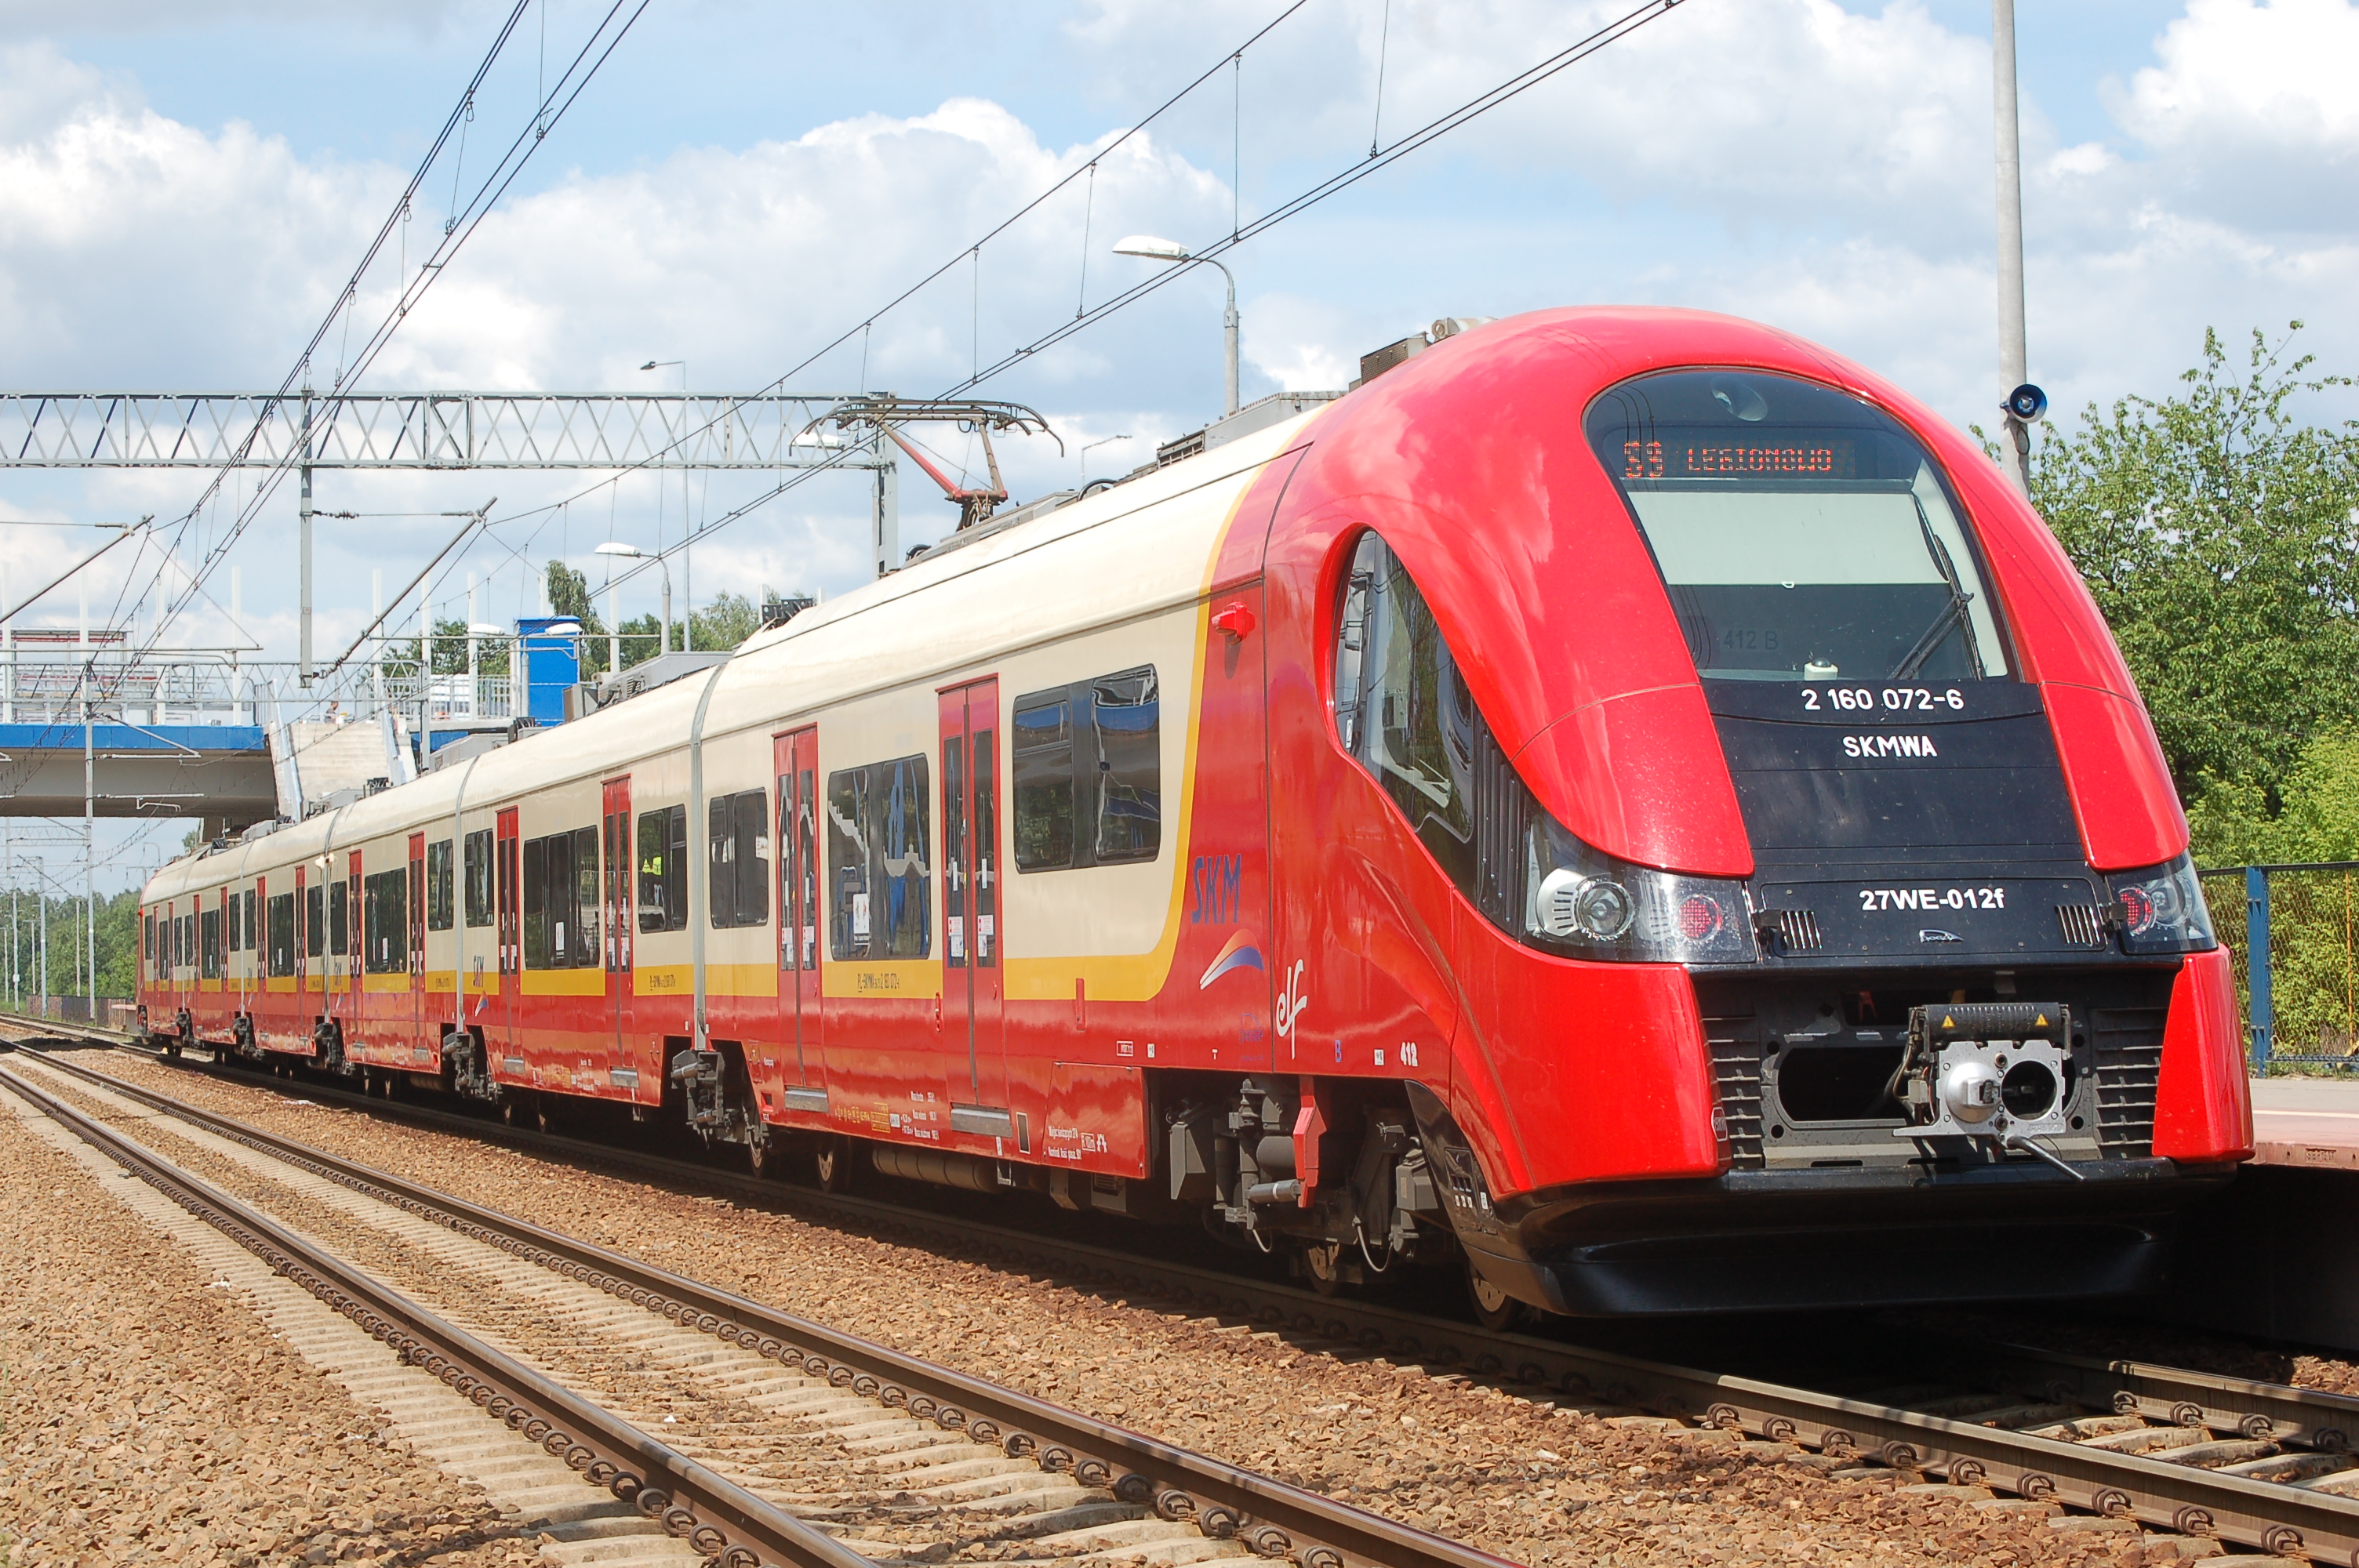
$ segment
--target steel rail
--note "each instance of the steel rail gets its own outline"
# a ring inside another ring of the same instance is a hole
[[[12,1071],[0,1067],[0,1082],[72,1132],[392,1348],[400,1362],[424,1369],[582,1475],[726,1568],[788,1563],[799,1568],[869,1568],[867,1559],[442,1319],[348,1262],[324,1252],[240,1200],[158,1153],[121,1135]]]
[[[380,1170],[82,1067],[43,1056],[46,1065],[347,1187],[761,1355],[977,1443],[993,1444],[1175,1520],[1195,1523],[1207,1537],[1237,1539],[1264,1557],[1291,1557],[1307,1568],[1514,1568],[1506,1560],[969,1375],[941,1367]]]
[[[2359,1568],[2359,1500],[2280,1483],[2259,1481],[1729,1374],[1718,1374],[1523,1335],[1488,1331],[1390,1308],[872,1202],[776,1186],[682,1161],[500,1126],[424,1108],[401,1106],[306,1084],[305,1090],[417,1123],[704,1184],[773,1203],[791,1195],[799,1209],[821,1208],[921,1243],[979,1255],[985,1263],[1075,1274],[1119,1291],[1158,1290],[1180,1304],[1252,1319],[1400,1359],[1464,1367],[1504,1380],[1551,1388],[1571,1399],[1646,1410],[2039,1499],[2180,1531]],[[2017,1346],[1995,1347],[1974,1372],[2077,1402],[2252,1434],[2254,1416],[2269,1418],[2272,1435],[2332,1449],[2338,1433],[2359,1433],[2359,1400],[2179,1369],[2071,1357]]]

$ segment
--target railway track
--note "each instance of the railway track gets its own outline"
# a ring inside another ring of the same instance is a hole
[[[1681,1367],[1529,1335],[1496,1333],[1430,1316],[862,1199],[794,1190],[682,1161],[499,1126],[425,1108],[348,1096],[307,1083],[303,1091],[400,1119],[776,1206],[790,1198],[795,1211],[989,1263],[1282,1328],[1302,1344],[1464,1370],[1593,1409],[1636,1411],[1863,1464],[2293,1557],[2359,1565],[2359,1399],[2151,1364],[2089,1358],[1980,1340],[1945,1340],[1937,1360],[1956,1372],[1939,1382],[1857,1386],[1837,1392]],[[133,1086],[114,1086],[152,1108],[357,1175],[365,1169]]]
[[[765,1563],[841,1568],[884,1560],[1060,1561],[1158,1549],[1167,1562],[1248,1553],[1322,1568],[1506,1568],[1501,1559],[639,1263],[588,1243],[199,1111],[73,1064],[36,1057],[38,1067],[0,1066],[0,1082],[481,1407],[687,1543],[703,1560],[739,1568]],[[451,1271],[451,1292],[470,1299],[435,1307],[102,1119],[153,1110],[181,1118],[198,1146],[238,1150],[262,1181],[314,1196],[332,1187],[346,1213]],[[718,1420],[690,1415],[678,1440],[663,1443],[607,1401],[634,1389],[601,1361],[659,1357],[669,1346],[673,1370],[689,1367]],[[593,1325],[598,1355],[553,1357],[547,1335],[521,1352],[462,1319],[521,1314],[568,1332]],[[70,1081],[102,1114],[86,1113],[38,1077]],[[708,1347],[680,1354],[682,1336],[699,1336]],[[485,1278],[505,1291],[497,1302],[481,1298]]]

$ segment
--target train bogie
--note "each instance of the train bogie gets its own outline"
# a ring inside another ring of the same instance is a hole
[[[2142,1280],[2178,1202],[2242,1158],[2251,1139],[2225,967],[2185,867],[2186,832],[2129,676],[2052,537],[1979,453],[1896,390],[1781,333],[1685,312],[1587,311],[1527,317],[1462,334],[1323,410],[1008,527],[971,529],[884,581],[756,638],[721,666],[353,805],[176,864],[149,889],[142,994],[152,1034],[351,1073],[407,1076],[529,1116],[591,1101],[842,1184],[876,1173],[1163,1222],[1203,1223],[1238,1246],[1288,1252],[1322,1289],[1375,1281],[1397,1265],[1471,1267],[1487,1315],[2106,1292]]]

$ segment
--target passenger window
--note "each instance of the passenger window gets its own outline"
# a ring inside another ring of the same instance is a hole
[[[463,844],[465,925],[470,928],[487,927],[494,924],[492,876],[493,832],[487,828],[465,834]]]
[[[364,882],[364,969],[370,974],[405,973],[408,968],[408,876],[405,866],[366,876]]]
[[[202,912],[201,937],[202,960],[201,974],[205,979],[219,979],[222,971],[222,911],[215,909]]]
[[[304,929],[306,952],[311,957],[321,957],[325,950],[326,923],[324,918],[325,889],[314,884],[307,889]]]
[[[1021,871],[1066,868],[1073,864],[1073,796],[1071,703],[1068,694],[1062,690],[1019,698],[1014,711],[1013,730],[1015,785],[1014,854]]]
[[[585,827],[525,841],[523,845],[523,940],[525,965],[528,969],[594,967],[600,963],[597,828]]]
[[[1157,676],[1152,667],[1144,667],[1101,678],[1091,685],[1091,708],[1095,744],[1095,859],[1101,863],[1154,860],[1160,843],[1160,784],[1159,706]]]
[[[686,807],[676,806],[640,813],[637,818],[636,841],[638,929],[645,934],[685,929],[687,915]]]
[[[332,954],[341,957],[349,953],[349,916],[346,884],[339,880],[328,887],[328,914],[329,946]]]
[[[926,957],[930,952],[929,775],[927,757],[920,754],[831,773],[828,800],[831,881],[830,952],[838,960]]]
[[[256,922],[256,894],[255,889],[249,888],[233,899],[241,905],[242,917],[241,925],[244,950],[253,951],[259,946],[259,936]]]
[[[766,925],[768,919],[768,860],[771,845],[766,824],[767,795],[760,788],[712,799],[709,804],[708,904],[711,922],[718,929]]]
[[[1159,683],[1154,666],[1139,666],[1075,685],[1021,696],[1014,706],[1015,778],[1013,838],[1019,871],[1151,860],[1160,852],[1160,786]]]
[[[435,931],[451,930],[454,924],[454,885],[453,844],[451,840],[429,841],[427,850],[428,929]]]
[[[1339,740],[1390,795],[1439,862],[1462,885],[1470,885],[1473,873],[1472,776],[1479,717],[1423,595],[1390,547],[1374,533],[1364,535],[1354,554],[1338,616],[1334,664],[1334,710]]]
[[[266,935],[268,949],[268,973],[274,977],[289,977],[295,973],[296,937],[294,893],[288,892],[270,896],[267,902]]]

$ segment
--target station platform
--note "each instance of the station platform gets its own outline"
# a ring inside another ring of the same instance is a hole
[[[2359,1072],[2344,1078],[2264,1078],[2251,1081],[2256,1129],[2256,1163],[2359,1171]]]

